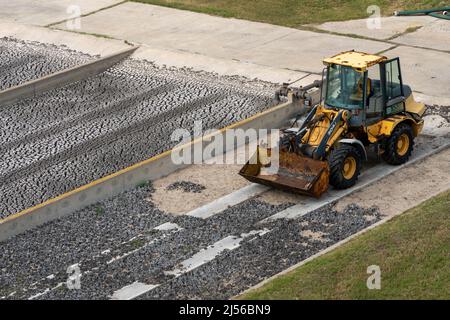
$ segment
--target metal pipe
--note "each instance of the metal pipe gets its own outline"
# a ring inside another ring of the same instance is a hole
[[[443,19],[450,20],[450,15],[440,14],[436,13],[432,12],[434,13],[429,13],[428,15],[433,17]]]
[[[440,8],[425,9],[419,10],[409,10],[399,11],[395,11],[394,15],[399,16],[405,16],[426,14],[427,15],[436,12],[450,11],[450,7],[442,7]]]
[[[450,9],[450,7],[443,7],[439,8],[435,8],[422,10],[415,10],[395,11],[394,14],[396,16],[402,16],[421,15],[428,15],[436,18],[450,20],[450,16],[446,14]],[[436,13],[438,12],[443,12],[441,13]]]

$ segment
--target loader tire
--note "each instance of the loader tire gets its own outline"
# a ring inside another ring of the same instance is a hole
[[[362,158],[358,150],[354,147],[347,144],[343,144],[338,147],[332,150],[328,159],[330,170],[330,183],[334,188],[339,189],[345,189],[353,186],[356,182],[360,173]]]
[[[407,162],[408,161],[413,150],[414,144],[414,139],[413,132],[411,127],[405,123],[400,123],[394,130],[390,137],[386,140],[384,148],[383,159],[389,164],[395,165],[399,165]]]

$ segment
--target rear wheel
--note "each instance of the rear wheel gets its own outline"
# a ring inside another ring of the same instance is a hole
[[[387,163],[395,165],[399,165],[407,162],[413,150],[414,145],[414,141],[413,134],[411,126],[404,123],[401,123],[396,127],[391,135],[386,142],[384,148],[383,158]]]
[[[362,158],[358,150],[354,147],[347,144],[343,144],[338,147],[332,150],[328,159],[330,168],[330,184],[337,189],[343,189],[351,187],[355,184],[357,180],[360,173]]]

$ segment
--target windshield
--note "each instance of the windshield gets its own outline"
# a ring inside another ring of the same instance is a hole
[[[353,109],[363,107],[363,85],[364,73],[355,71],[353,68],[339,65],[328,66],[327,81],[325,104],[336,108]]]

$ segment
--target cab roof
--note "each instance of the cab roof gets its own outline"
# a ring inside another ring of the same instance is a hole
[[[374,55],[361,52],[353,51],[347,51],[338,54],[329,58],[324,59],[323,62],[327,65],[334,64],[346,66],[349,66],[361,72],[366,71],[366,69],[383,61],[388,59],[384,56]]]

